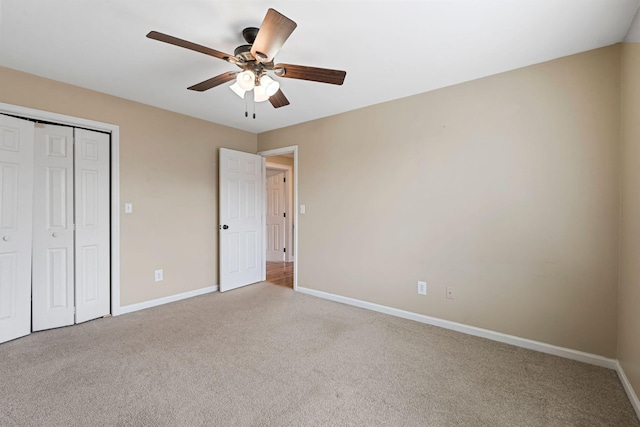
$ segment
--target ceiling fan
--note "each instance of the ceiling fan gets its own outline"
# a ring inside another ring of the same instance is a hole
[[[274,108],[279,108],[290,104],[280,88],[279,82],[266,75],[269,70],[279,77],[297,79],[333,84],[342,85],[346,76],[346,72],[337,70],[287,64],[274,64],[274,57],[297,26],[295,22],[275,10],[269,8],[260,28],[251,27],[245,28],[242,32],[243,37],[248,44],[237,47],[231,55],[197,44],[155,31],[148,32],[147,37],[156,40],[195,51],[221,59],[238,66],[242,71],[229,71],[189,87],[188,89],[202,92],[235,79],[237,81],[229,87],[241,97],[245,98],[245,93],[254,90],[254,102],[262,102],[268,99]]]

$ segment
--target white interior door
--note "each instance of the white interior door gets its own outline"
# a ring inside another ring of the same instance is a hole
[[[266,178],[266,199],[267,197],[266,230],[267,246],[266,253],[267,261],[278,262],[285,261],[285,180],[284,182],[285,172],[279,170],[267,169]]]
[[[110,314],[110,222],[109,209],[110,158],[109,135],[103,133],[80,129],[75,129],[75,166],[74,170],[75,182],[75,221],[76,227],[75,254],[75,286],[76,324]]]
[[[34,124],[28,121],[0,115],[0,343],[30,334],[31,328],[31,259],[33,195],[33,156]]]
[[[225,291],[261,281],[262,277],[263,261],[262,196],[263,186],[262,176],[263,158],[257,155],[221,148],[220,152],[219,163],[220,174],[219,179],[219,211],[220,228],[219,232],[220,252],[219,256],[220,272],[220,291]]]
[[[36,331],[74,324],[74,264],[73,177],[73,128],[61,126],[37,124],[35,131],[33,235],[32,304],[32,330]]]

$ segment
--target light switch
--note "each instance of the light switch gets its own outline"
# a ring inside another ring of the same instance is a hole
[[[131,214],[133,212],[133,208],[132,203],[125,203],[124,208],[125,206],[125,213],[127,214]]]
[[[301,204],[300,207],[300,214],[305,214],[305,204]]]

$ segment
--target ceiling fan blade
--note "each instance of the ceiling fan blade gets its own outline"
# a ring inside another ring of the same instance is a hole
[[[287,99],[281,90],[278,90],[275,94],[270,97],[269,100],[273,107],[275,108],[279,108],[290,104],[289,100]]]
[[[287,64],[276,64],[274,67],[275,74],[281,77],[305,80],[333,84],[338,85],[342,85],[346,76],[346,71],[303,66]]]
[[[190,87],[187,89],[202,92],[208,90],[219,85],[235,79],[238,72],[226,72],[197,84]]]
[[[258,62],[270,62],[297,26],[295,22],[286,17],[275,10],[270,8],[267,12],[251,49],[251,54],[255,57]]]
[[[233,56],[207,47],[181,39],[165,34],[154,31],[150,31],[146,37],[173,45],[185,48],[224,60],[229,60],[229,58],[233,58]]]

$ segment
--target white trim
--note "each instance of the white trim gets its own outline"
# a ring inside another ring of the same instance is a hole
[[[267,184],[266,175],[266,158],[262,157],[262,223],[262,231],[263,251],[262,249],[263,260],[261,266],[261,281],[266,281],[266,273],[267,251],[267,241],[266,237],[267,231],[266,223],[267,209],[267,193],[266,188]],[[221,260],[218,264],[222,265]]]
[[[258,152],[258,154],[264,157],[286,154],[293,152],[294,156],[294,202],[293,206],[294,214],[294,230],[293,234],[294,240],[294,248],[293,252],[295,261],[299,259],[298,253],[299,255],[298,231],[300,227],[299,216],[299,207],[298,191],[299,187],[298,182],[299,171],[298,156],[298,145],[285,147]],[[294,290],[298,290],[298,262],[294,262],[294,278],[293,276],[294,284]]]
[[[145,309],[178,301],[218,291],[218,285],[214,285],[207,287],[182,293],[139,303],[127,305],[120,308],[120,314],[125,314]]]
[[[285,223],[286,233],[285,246],[290,251],[286,252],[285,258],[286,262],[295,262],[295,257],[291,249],[293,246],[293,218],[292,213],[294,209],[293,198],[293,179],[292,166],[268,162],[267,160],[266,165],[266,169],[279,170],[285,172],[285,178],[289,180],[285,184],[285,189],[286,197],[285,206],[287,217]]]
[[[120,161],[119,138],[119,126],[116,126],[111,133],[111,230],[111,311],[113,316],[121,315],[120,296],[120,181],[119,177]]]
[[[0,112],[12,115],[77,127],[106,132],[111,134],[111,172],[110,176],[111,196],[111,314],[115,316],[121,314],[120,299],[120,212],[119,208],[120,202],[120,189],[119,170],[120,166],[119,133],[119,126],[87,119],[79,118],[51,112],[3,103],[0,103]]]
[[[624,389],[633,407],[638,418],[640,419],[640,401],[626,375],[619,361],[620,360],[616,360],[616,366],[615,368],[617,372]]]
[[[298,287],[297,291],[306,294],[341,303],[423,323],[440,327],[487,339],[541,352],[586,363],[611,369],[616,369],[616,360],[597,355],[548,344],[489,330],[410,312],[355,299],[302,287]]]

